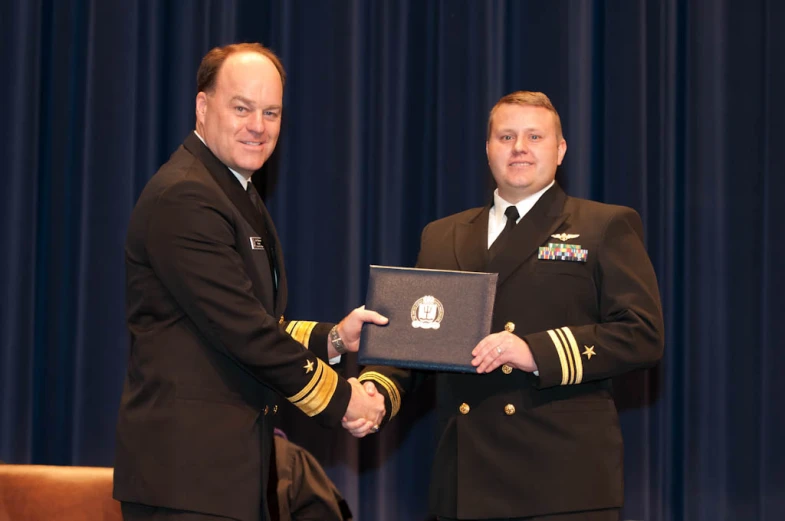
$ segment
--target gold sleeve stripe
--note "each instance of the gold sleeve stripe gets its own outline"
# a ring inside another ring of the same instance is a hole
[[[562,378],[561,385],[567,385],[569,374],[567,363],[561,341],[556,333],[552,330],[547,330],[548,333],[551,339],[555,346],[559,359],[561,365],[562,373]]]
[[[561,329],[555,330],[561,341],[568,363],[570,374],[567,384],[569,385],[575,383],[576,368],[574,359],[573,354],[569,347],[568,341],[564,333]]]
[[[324,367],[320,383],[316,386],[311,394],[294,404],[309,416],[314,416],[322,412],[327,406],[331,400],[337,387],[338,379],[338,374],[319,359],[320,365]]]
[[[327,407],[335,393],[338,381],[338,377],[337,373],[320,360],[316,360],[318,366],[312,379],[303,391],[292,397],[288,398],[291,402],[309,416],[314,416],[320,413]]]
[[[308,321],[292,321],[287,325],[286,331],[292,338],[308,348],[311,334],[318,322]]]
[[[374,372],[364,373],[364,377],[360,380],[361,382],[368,381],[373,381],[379,383],[386,390],[391,402],[391,412],[390,419],[396,416],[399,411],[401,402],[400,394],[396,385],[390,379],[379,373]]]
[[[582,382],[583,372],[583,367],[581,355],[575,338],[571,331],[568,327],[563,327],[562,330],[567,338],[572,352],[575,363],[576,369],[574,384],[579,384]]]
[[[317,366],[312,378],[300,392],[295,395],[288,397],[288,400],[293,403],[299,401],[312,392],[321,379],[324,371],[324,365],[321,360],[317,359]]]
[[[371,381],[375,382],[384,387],[390,397],[391,405],[391,414],[390,419],[396,416],[399,411],[401,403],[401,396],[397,386],[391,379],[382,374],[375,371],[369,371],[362,374],[359,378],[360,382]]]

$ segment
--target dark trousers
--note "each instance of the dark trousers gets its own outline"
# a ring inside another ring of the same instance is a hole
[[[506,518],[498,519],[476,520],[475,521],[620,521],[620,509],[604,509],[598,510],[549,515],[520,518]],[[438,517],[439,521],[460,521],[450,518]]]
[[[194,512],[149,506],[135,503],[121,502],[121,508],[124,521],[225,521],[233,521],[232,518],[211,515]]]

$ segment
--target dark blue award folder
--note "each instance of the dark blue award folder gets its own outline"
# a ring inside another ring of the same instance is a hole
[[[471,363],[471,351],[490,331],[498,274],[379,266],[371,265],[365,306],[390,318],[387,326],[367,324],[363,327],[358,358],[362,365],[386,365],[409,368],[445,371],[476,372]]]

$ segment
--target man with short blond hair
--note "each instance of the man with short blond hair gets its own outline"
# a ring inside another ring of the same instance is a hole
[[[544,93],[528,91],[517,91],[506,95],[499,99],[490,112],[487,125],[487,140],[490,140],[494,117],[497,111],[502,107],[506,105],[513,105],[535,107],[540,107],[545,109],[552,113],[556,129],[556,135],[559,141],[563,139],[562,127],[560,117],[551,101]]]
[[[555,181],[556,168],[562,164],[567,148],[558,114],[544,93],[520,91],[501,98],[489,115],[486,149],[489,166],[497,185],[492,203],[432,222],[423,229],[418,268],[499,273],[491,333],[470,353],[478,374],[436,373],[439,440],[433,462],[430,495],[431,510],[442,520],[618,521],[623,498],[622,442],[617,413],[611,395],[611,377],[658,362],[663,350],[663,323],[656,278],[644,246],[641,219],[633,209],[568,197]],[[385,396],[385,424],[396,414],[405,394],[415,388],[428,373],[383,367],[369,367],[359,376],[369,392]],[[361,422],[343,422],[354,435],[365,435],[369,427]]]

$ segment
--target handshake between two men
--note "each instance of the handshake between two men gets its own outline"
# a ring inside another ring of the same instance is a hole
[[[342,420],[342,426],[356,437],[362,437],[371,432],[377,432],[386,412],[384,398],[373,386],[362,386],[356,378],[349,378],[348,381],[351,385],[351,397],[345,414]],[[344,345],[345,351],[352,352],[358,352],[361,332],[363,324],[368,322],[379,325],[387,325],[388,319],[375,311],[367,310],[363,306],[353,310],[337,325],[336,330]],[[340,354],[332,343],[328,347],[328,353],[331,358]]]
[[[472,351],[472,365],[477,368],[477,374],[489,373],[504,365],[526,372],[536,372],[538,368],[528,342],[506,330],[488,335],[482,339]],[[359,438],[377,432],[386,414],[384,396],[378,392],[374,383],[367,381],[362,384],[355,377],[348,380],[352,387],[352,393],[348,407],[342,421],[342,426],[354,436]],[[346,351],[357,352],[359,348],[361,330],[364,323],[383,325],[388,324],[388,319],[375,311],[367,310],[363,306],[354,310],[338,324],[337,331],[345,346]],[[328,349],[331,357],[339,354],[331,345]]]

